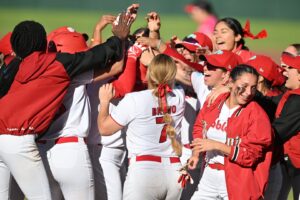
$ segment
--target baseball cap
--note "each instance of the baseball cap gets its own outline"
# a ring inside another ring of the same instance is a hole
[[[213,50],[213,44],[210,38],[205,34],[198,32],[194,32],[194,33],[187,36],[187,38],[192,38],[196,40],[200,46],[200,48],[205,49],[207,49],[211,51]]]
[[[197,48],[201,48],[202,47],[198,44],[197,40],[196,40],[192,38],[187,38],[187,37],[183,39],[183,41],[176,44],[175,47],[176,48],[184,47],[185,48],[192,52],[196,52]]]
[[[208,36],[204,34],[199,32],[195,32],[195,33],[189,35],[183,39],[183,41],[175,45],[175,49],[176,48],[183,46],[189,50],[190,51],[195,52],[197,48],[210,50],[211,52],[213,49],[213,45],[211,40]]]
[[[64,26],[57,29],[51,32],[48,36],[48,43],[50,47],[51,45],[49,44],[55,45],[57,53],[58,52],[74,53],[88,50],[89,48],[86,43],[87,39],[88,41],[88,36],[85,34],[80,33],[76,32],[74,28]]]
[[[217,67],[224,68],[229,71],[230,71],[236,66],[239,64],[243,63],[242,62],[240,57],[234,53],[230,51],[224,50],[218,50],[209,55],[201,55],[199,56],[200,60],[206,61],[208,63],[213,66]]]
[[[270,57],[263,55],[256,55],[252,57],[251,57],[246,64],[250,65],[251,66],[256,69],[258,73],[268,80],[272,82],[275,78],[278,66]]]
[[[290,54],[286,53],[282,53],[282,54],[281,58],[283,63],[293,68],[300,70],[300,56],[294,56]]]

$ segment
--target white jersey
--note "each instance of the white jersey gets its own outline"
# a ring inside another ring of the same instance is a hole
[[[127,126],[126,137],[126,141],[129,157],[140,155],[154,155],[164,157],[176,156],[176,155],[171,146],[171,141],[167,136],[166,140],[161,140],[162,131],[165,124],[161,122],[163,116],[158,105],[158,98],[153,95],[153,90],[143,90],[145,91],[136,92],[127,94],[120,102],[118,106],[112,111],[111,116],[116,122],[123,126]],[[177,136],[180,142],[180,136],[181,122],[183,118],[185,104],[184,93],[183,89],[174,88],[172,94],[167,95],[168,110],[174,122],[173,125],[176,131]]]
[[[90,127],[90,104],[88,96],[86,90],[86,84],[92,83],[94,71],[91,70],[77,76],[72,80],[65,96],[61,107],[59,111],[57,116],[50,126],[46,133],[42,137],[43,140],[50,140],[55,139],[59,137],[65,137],[76,136],[84,138],[88,135]]]
[[[231,109],[224,103],[223,105],[219,116],[207,131],[207,138],[210,139],[220,142],[225,144],[226,142],[227,135],[226,131],[227,127],[227,122],[229,118],[238,108],[238,106]],[[224,154],[220,153],[219,151],[214,150],[206,152],[206,157],[208,161],[208,163],[212,164],[213,163],[217,163],[224,164]]]
[[[94,83],[88,85],[87,89],[90,100],[91,110],[91,126],[87,141],[88,144],[101,144],[106,147],[115,148],[124,147],[125,145],[125,139],[123,135],[121,130],[114,134],[110,136],[101,136],[98,129],[97,120],[99,111],[98,108],[100,104],[99,97],[98,93],[101,86],[109,81],[109,80],[110,79]],[[110,112],[112,111],[115,106],[118,102],[118,100],[113,100],[113,101],[110,105]]]
[[[191,75],[191,80],[192,86],[196,94],[200,104],[200,110],[203,107],[204,103],[205,102],[208,95],[211,91],[208,87],[204,82],[204,75],[201,73],[197,72],[193,72]]]

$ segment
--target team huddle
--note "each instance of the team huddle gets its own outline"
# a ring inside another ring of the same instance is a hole
[[[142,200],[165,200],[261,199],[275,200],[287,199],[292,187],[295,200],[300,198],[300,44],[291,44],[282,52],[280,66],[271,57],[250,51],[245,44],[245,38],[259,39],[267,37],[265,29],[256,35],[250,32],[250,22],[243,28],[239,21],[229,17],[217,20],[206,1],[197,1],[186,6],[186,10],[196,21],[198,11],[207,17],[197,31],[181,39],[176,36],[165,42],[160,37],[161,20],[157,12],[149,12],[146,17],[147,27],[141,27],[130,34],[131,25],[136,21],[139,4],[133,4],[117,16],[103,15],[96,25],[89,45],[87,35],[67,26],[60,27],[47,34],[42,24],[34,21],[22,21],[0,40],[1,65],[0,76],[0,199],[27,200]],[[113,36],[103,42],[102,33],[107,26],[111,24]]]

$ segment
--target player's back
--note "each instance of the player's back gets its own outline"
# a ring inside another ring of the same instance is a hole
[[[128,128],[126,134],[126,140],[129,153],[129,157],[140,155],[155,155],[165,157],[176,156],[176,155],[171,146],[171,141],[163,130],[165,125],[163,121],[163,113],[159,106],[157,97],[153,95],[153,90],[145,90],[143,91],[127,94],[118,107],[122,108],[125,115],[129,115],[128,120]],[[185,101],[184,98],[184,91],[180,88],[174,88],[172,92],[167,95],[168,112],[173,120],[172,126],[175,128],[178,139],[180,142],[180,136],[181,122],[183,118]],[[112,113],[113,118],[118,118],[122,116],[116,116]]]

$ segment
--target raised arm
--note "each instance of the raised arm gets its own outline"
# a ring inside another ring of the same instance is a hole
[[[108,67],[113,63],[120,60],[123,55],[124,42],[128,35],[130,30],[131,23],[130,16],[123,12],[120,16],[118,25],[113,25],[112,33],[113,31],[114,36],[110,38],[104,43],[96,46],[87,51],[74,54],[60,53],[57,54],[57,60],[63,64],[66,70],[71,78],[81,73],[90,69],[98,69],[96,68],[104,69]]]

